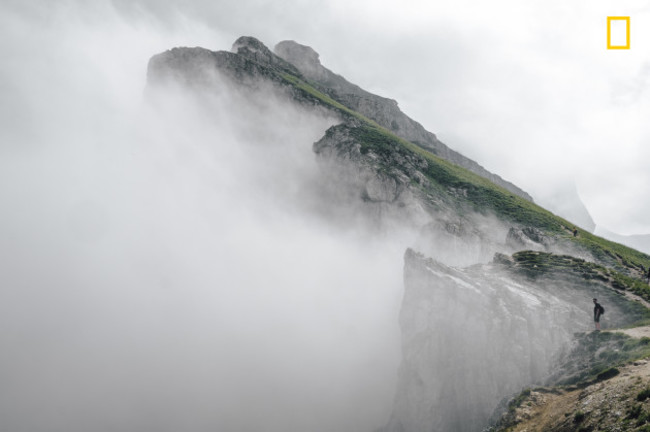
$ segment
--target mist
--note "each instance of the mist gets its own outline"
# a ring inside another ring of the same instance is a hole
[[[393,397],[399,353],[398,314],[402,291],[402,253],[409,239],[359,224],[330,223],[320,214],[318,184],[324,181],[311,146],[337,119],[302,110],[270,93],[253,101],[229,91],[196,100],[170,87],[153,96],[145,91],[146,62],[166,40],[151,28],[122,25],[108,13],[98,35],[90,32],[93,22],[73,16],[49,23],[16,15],[8,32],[15,36],[30,28],[34,32],[21,48],[12,50],[13,63],[2,72],[5,86],[13,91],[12,107],[5,99],[2,110],[14,113],[3,121],[3,143],[0,149],[0,254],[3,265],[0,308],[1,376],[0,424],[6,430],[245,430],[288,431],[372,430],[386,423]]]
[[[33,431],[142,430],[175,431],[371,431],[387,424],[393,407],[400,356],[399,312],[404,292],[403,272],[405,248],[414,247],[446,265],[461,266],[490,261],[495,251],[512,252],[505,240],[511,226],[491,216],[439,214],[437,221],[421,207],[392,208],[359,202],[359,172],[319,159],[312,147],[339,118],[294,104],[270,87],[251,95],[217,84],[212,92],[192,92],[173,86],[147,88],[146,75],[149,57],[176,46],[200,46],[214,50],[229,49],[240,27],[270,43],[269,35],[300,39],[268,24],[269,5],[251,16],[237,5],[222,8],[195,2],[192,10],[149,2],[98,2],[88,8],[73,0],[35,7],[8,0],[0,8],[0,47],[4,59],[0,72],[0,238],[0,380],[0,429]],[[210,26],[196,16],[223,17],[236,10],[233,27]],[[459,334],[454,315],[477,309],[458,307],[440,315]],[[474,374],[491,375],[488,367],[468,356]],[[449,381],[467,372],[459,369],[435,371]],[[306,32],[305,20],[282,13]],[[446,362],[454,359],[441,350],[435,354]],[[526,291],[513,309],[524,309]],[[318,17],[323,26],[333,10]],[[497,341],[507,346],[506,332]],[[469,335],[468,347],[480,338]],[[305,2],[299,11],[313,12]],[[353,43],[368,49],[362,38]]]

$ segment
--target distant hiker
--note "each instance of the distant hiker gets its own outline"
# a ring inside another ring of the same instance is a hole
[[[578,231],[576,227],[574,227],[572,233],[573,231],[573,236],[576,237],[577,237]]]
[[[604,313],[604,308],[598,303],[596,298],[593,298],[594,308],[594,319],[596,331],[600,331],[600,321],[599,323],[600,318]]]
[[[650,282],[650,267],[649,265],[647,276],[646,277],[649,284]]]

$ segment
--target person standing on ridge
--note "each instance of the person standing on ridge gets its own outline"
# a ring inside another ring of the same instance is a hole
[[[577,237],[578,231],[576,227],[574,225],[574,227],[572,232],[574,237]]]
[[[596,331],[600,331],[600,323],[599,321],[601,316],[604,312],[604,308],[598,303],[596,298],[593,298],[594,308],[594,320]]]

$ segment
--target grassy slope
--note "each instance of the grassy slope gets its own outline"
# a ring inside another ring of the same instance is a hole
[[[297,88],[333,108],[344,116],[349,116],[361,121],[363,125],[354,132],[364,147],[380,154],[385,152],[414,153],[426,159],[428,167],[424,173],[435,187],[445,189],[454,188],[466,191],[466,203],[480,213],[493,212],[501,218],[517,224],[536,227],[555,237],[575,244],[587,250],[599,261],[607,263],[616,270],[637,270],[650,267],[650,256],[628,247],[602,238],[583,230],[578,237],[573,237],[571,230],[573,224],[465,169],[440,158],[416,145],[401,138],[371,120],[339,103],[304,81],[289,75],[283,77]],[[576,375],[566,380],[563,384],[582,382],[598,382],[609,377],[608,372],[618,373],[617,367],[633,360],[650,356],[650,338],[634,339],[619,333],[604,332],[583,335],[575,354],[580,356],[581,360],[588,359]],[[521,256],[515,258],[518,262],[543,267],[561,271],[562,267],[570,266],[573,274],[580,274],[586,279],[606,277],[614,288],[630,291],[650,301],[650,289],[647,284],[608,268],[573,257],[539,253],[521,252]],[[647,325],[650,320],[650,311],[639,304],[632,304],[643,310],[638,311],[642,316],[638,323]],[[498,430],[511,430],[506,425]],[[460,196],[451,201],[458,202]]]
[[[341,104],[319,90],[313,85],[289,74],[283,73],[282,78],[309,98],[315,99],[337,111],[345,117],[351,117],[361,121],[362,125],[355,133],[363,145],[379,153],[389,150],[393,151],[414,153],[426,159],[429,165],[424,173],[434,185],[444,188],[456,188],[466,191],[465,203],[471,206],[476,211],[482,213],[492,212],[501,218],[510,222],[527,226],[533,226],[543,230],[549,234],[576,244],[587,250],[597,259],[604,262],[610,262],[612,267],[619,269],[638,269],[650,267],[650,256],[633,249],[602,238],[583,230],[578,237],[573,237],[569,229],[575,225],[537,205],[515,195],[503,188],[480,176],[447,161],[398,136],[375,122]]]
[[[622,333],[610,332],[596,332],[583,334],[578,337],[578,346],[574,353],[574,358],[568,359],[575,362],[577,358],[586,364],[581,372],[562,381],[558,385],[568,385],[588,382],[594,380],[599,380],[598,376],[610,368],[622,366],[628,362],[650,356],[650,338],[645,337],[640,339],[632,338]]]
[[[622,291],[628,291],[641,297],[650,302],[650,287],[644,282],[627,276],[604,266],[578,258],[566,255],[557,255],[543,252],[529,251],[521,251],[512,255],[515,263],[514,270],[533,279],[539,276],[551,276],[555,274],[572,274],[582,279],[596,283],[603,283],[614,289]],[[650,324],[650,310],[644,309],[643,324]]]

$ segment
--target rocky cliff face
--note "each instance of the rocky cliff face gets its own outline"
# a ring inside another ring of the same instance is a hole
[[[461,202],[467,197],[462,189],[450,187],[441,194],[426,173],[431,168],[429,160],[415,153],[407,151],[389,142],[384,147],[372,148],[364,144],[366,135],[371,135],[372,141],[379,142],[383,137],[373,135],[373,131],[352,122],[331,127],[322,139],[314,144],[314,151],[328,173],[336,172],[336,181],[331,186],[340,190],[352,190],[353,201],[361,200],[364,204],[359,210],[365,212],[367,217],[379,224],[399,223],[419,232],[418,247],[435,258],[451,265],[466,265],[490,261],[496,252],[509,253],[524,249],[530,244],[537,244],[522,232],[521,242],[507,241],[509,229],[513,230],[512,226],[491,216],[483,216]],[[545,239],[550,250],[550,240],[541,233],[537,240]],[[540,243],[541,250],[547,250]]]
[[[625,299],[620,290],[631,290],[650,299],[646,285],[612,270],[638,278],[650,263],[650,257],[583,233],[574,238],[570,223],[521,198],[529,197],[450,149],[400,111],[395,101],[373,95],[323,67],[314,49],[291,42],[280,42],[273,53],[255,38],[243,37],[236,41],[231,52],[215,52],[199,48],[176,48],[151,58],[148,73],[150,90],[170,82],[192,88],[197,94],[218,95],[225,86],[249,99],[276,97],[337,120],[312,147],[320,166],[318,187],[309,190],[321,204],[314,206],[328,218],[384,228],[392,226],[418,233],[413,245],[430,259],[409,249],[405,258],[404,277],[405,291],[401,315],[403,359],[394,410],[386,431],[481,431],[502,399],[534,383],[562,379],[579,372],[560,367],[552,374],[552,367],[571,350],[574,333],[591,329],[591,297],[599,297],[607,307],[607,325],[624,325],[645,316],[643,308]]]
[[[648,430],[650,403],[647,390],[650,386],[650,363],[646,360],[637,360],[625,366],[615,369],[618,373],[583,385],[560,388],[536,388],[522,393],[511,406],[509,414],[500,426],[494,429],[497,432],[549,431],[560,432],[589,431],[643,431]],[[614,337],[625,336],[619,333],[609,336]],[[620,339],[620,341],[630,343],[635,341]],[[603,332],[602,336],[609,335]]]
[[[397,101],[372,94],[349,82],[344,78],[321,65],[318,54],[310,47],[299,44],[293,41],[284,41],[277,44],[274,50],[276,54],[296,66],[304,76],[318,85],[334,99],[346,106],[364,115],[390,130],[399,136],[420,146],[436,155],[461,166],[503,187],[511,192],[528,200],[533,201],[531,196],[513,184],[504,180],[496,174],[491,173],[474,161],[451,149],[443,143],[432,133],[426,130],[423,126],[406,115],[400,110]]]
[[[372,94],[351,83],[321,65],[318,54],[311,48],[289,41],[280,42],[272,53],[260,40],[250,37],[240,37],[233,45],[231,52],[219,51],[214,52],[201,48],[176,48],[151,58],[148,69],[148,83],[155,84],[171,79],[195,85],[208,85],[216,79],[224,76],[240,84],[253,85],[261,80],[272,82],[288,91],[297,100],[304,102],[317,102],[307,92],[296,91],[295,87],[290,86],[283,74],[289,74],[294,77],[306,78],[320,90],[342,105],[371,119],[402,137],[443,158],[468,169],[488,179],[525,199],[533,201],[529,195],[514,185],[489,172],[475,162],[450,149],[419,124],[401,112],[396,101]]]
[[[422,230],[423,241],[417,246],[428,254],[451,264],[462,265],[488,261],[495,252],[509,253],[526,248],[572,254],[603,263],[631,276],[639,276],[650,258],[646,255],[621,250],[584,233],[577,238],[570,238],[572,224],[519,197],[528,195],[477,167],[475,163],[448,149],[431,134],[401,112],[394,101],[371,94],[323,67],[314,49],[289,41],[281,42],[274,53],[254,37],[241,37],[235,42],[231,51],[212,51],[201,48],[176,48],[151,57],[148,69],[148,91],[169,83],[194,89],[196,94],[221,96],[225,87],[250,100],[265,98],[285,100],[339,121],[314,146],[314,150],[325,167],[322,183],[347,184],[342,206],[352,203],[382,223],[407,224],[412,229]],[[327,185],[321,192],[336,195]]]
[[[254,98],[266,91],[300,104],[306,109],[319,110],[338,117],[341,123],[329,129],[313,148],[323,168],[322,193],[338,200],[339,208],[347,207],[361,212],[379,226],[401,225],[421,232],[420,249],[445,262],[456,265],[466,265],[481,261],[489,261],[496,252],[510,253],[522,249],[522,245],[504,242],[511,224],[477,214],[468,202],[468,191],[461,186],[440,186],[430,180],[430,173],[437,170],[426,157],[405,148],[399,143],[355,116],[357,111],[349,111],[352,106],[381,124],[402,124],[397,128],[403,136],[438,143],[435,137],[401,112],[394,101],[370,94],[320,65],[317,53],[310,48],[291,42],[279,43],[275,54],[255,38],[241,37],[234,43],[231,51],[212,51],[201,48],[176,48],[153,57],[149,62],[148,79],[150,91],[166,83],[181,84],[194,89],[200,94],[219,94],[225,86]],[[348,104],[346,110],[325,103],[304,87],[296,84],[291,77],[318,81],[317,88],[344,105],[349,98],[357,98],[360,103]],[[441,143],[437,153],[445,153],[449,149]],[[454,161],[453,152],[447,155]]]
[[[501,258],[490,264],[473,266],[465,269],[452,268],[408,249],[405,255],[404,283],[405,291],[400,317],[403,357],[394,411],[386,431],[479,431],[486,427],[490,418],[502,399],[517,393],[524,387],[559,379],[555,365],[571,347],[574,333],[591,330],[592,297],[598,297],[607,307],[605,326],[618,326],[632,323],[645,315],[643,308],[616,292],[609,279],[595,281],[591,278],[604,269],[594,270],[590,277],[583,267],[584,261],[531,252]]]

